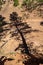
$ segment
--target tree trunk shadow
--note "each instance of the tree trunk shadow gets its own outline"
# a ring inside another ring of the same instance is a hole
[[[23,52],[32,58],[24,62],[25,65],[39,65],[40,63],[43,63],[43,60],[37,59],[34,55],[31,54],[31,53],[29,53],[29,50],[27,45],[25,37],[24,37],[24,33],[31,33],[32,31],[36,31],[36,30],[32,30],[30,26],[27,25],[27,24],[22,22],[21,20],[18,19],[18,16],[17,13],[16,14],[14,12],[10,15],[10,20],[13,21],[13,25],[15,26],[19,34],[20,34],[22,41],[23,44],[18,46],[18,48],[15,49],[15,51],[18,50],[19,47],[22,47],[22,50],[24,48],[25,52]],[[26,27],[20,29],[21,26],[23,27],[24,25],[27,25]],[[27,29],[28,28],[28,30],[24,30],[25,28]],[[23,30],[21,31],[21,30]],[[23,32],[25,32],[23,33]],[[13,13],[14,13],[14,14]],[[20,22],[21,21],[21,22]],[[28,32],[27,32],[28,31]]]

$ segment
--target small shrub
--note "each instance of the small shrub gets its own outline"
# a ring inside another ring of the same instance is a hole
[[[35,8],[41,4],[37,5],[39,4],[37,3],[43,3],[43,0],[23,0],[23,4],[21,5],[26,6],[26,9],[29,10],[34,10]]]
[[[13,0],[14,2],[14,6],[18,6],[19,5],[19,1],[17,0]]]
[[[0,5],[2,5],[2,1],[0,0]]]
[[[36,0],[41,3],[42,1],[43,3],[43,0]]]

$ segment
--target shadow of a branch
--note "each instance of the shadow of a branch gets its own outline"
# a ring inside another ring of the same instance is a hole
[[[0,59],[0,65],[5,65],[3,64],[7,61],[5,60],[11,61],[15,59],[4,57],[6,56],[2,56]]]

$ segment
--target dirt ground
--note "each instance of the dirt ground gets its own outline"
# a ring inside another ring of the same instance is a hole
[[[42,43],[43,45],[43,26],[39,25],[41,24],[39,23],[43,21],[43,18],[38,15],[37,10],[37,9],[30,13],[31,12],[25,11],[22,7],[21,9],[21,5],[17,7],[14,7],[13,5],[13,1],[8,0],[10,1],[5,3],[7,4],[3,5],[2,11],[1,9],[0,14],[1,15],[4,17],[5,17],[5,21],[8,23],[12,22],[10,20],[10,14],[13,12],[17,12],[18,14],[18,16],[22,17],[22,21],[25,22],[30,26],[32,26],[30,27],[34,30],[38,30],[39,31],[29,33],[25,35],[24,34],[26,41],[28,45],[30,41],[33,42],[33,41],[37,43]],[[20,50],[14,51],[19,45],[19,43],[20,45],[22,41],[16,39],[16,36],[12,37],[11,36],[10,32],[14,31],[15,30],[13,26],[10,28],[10,26],[8,25],[6,25],[2,28],[6,28],[4,27],[9,28],[11,29],[7,31],[3,33],[4,35],[1,40],[0,42],[0,58],[2,56],[6,56],[4,57],[15,59],[10,61],[6,60],[4,64],[3,62],[3,65],[24,65],[23,60],[24,62],[27,58],[28,57],[24,54],[21,54],[21,51]],[[31,64],[32,65],[39,65],[37,64],[33,64],[35,63]],[[5,45],[1,48],[1,47],[4,43]],[[22,0],[20,1],[20,5],[21,3]],[[26,65],[28,65],[27,63]]]

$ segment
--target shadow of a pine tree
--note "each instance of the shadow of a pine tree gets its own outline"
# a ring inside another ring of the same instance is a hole
[[[24,36],[25,34],[30,33],[33,31],[34,32],[38,32],[40,30],[32,30],[32,28],[28,25],[27,24],[27,23],[21,21],[21,17],[18,17],[18,14],[16,12],[12,12],[12,14],[10,14],[10,20],[12,21],[12,25],[16,27],[16,32],[12,34],[12,37],[15,36],[16,33],[18,36],[18,32],[20,34],[22,41],[23,44],[21,44],[18,46],[19,47],[15,49],[15,51],[19,49],[19,48],[23,49],[22,53],[24,53],[30,56],[32,58],[30,60],[24,61],[24,64],[27,65],[40,65],[38,64],[43,63],[43,60],[39,59],[38,59],[31,54],[30,55],[28,47],[26,41],[26,40]]]

